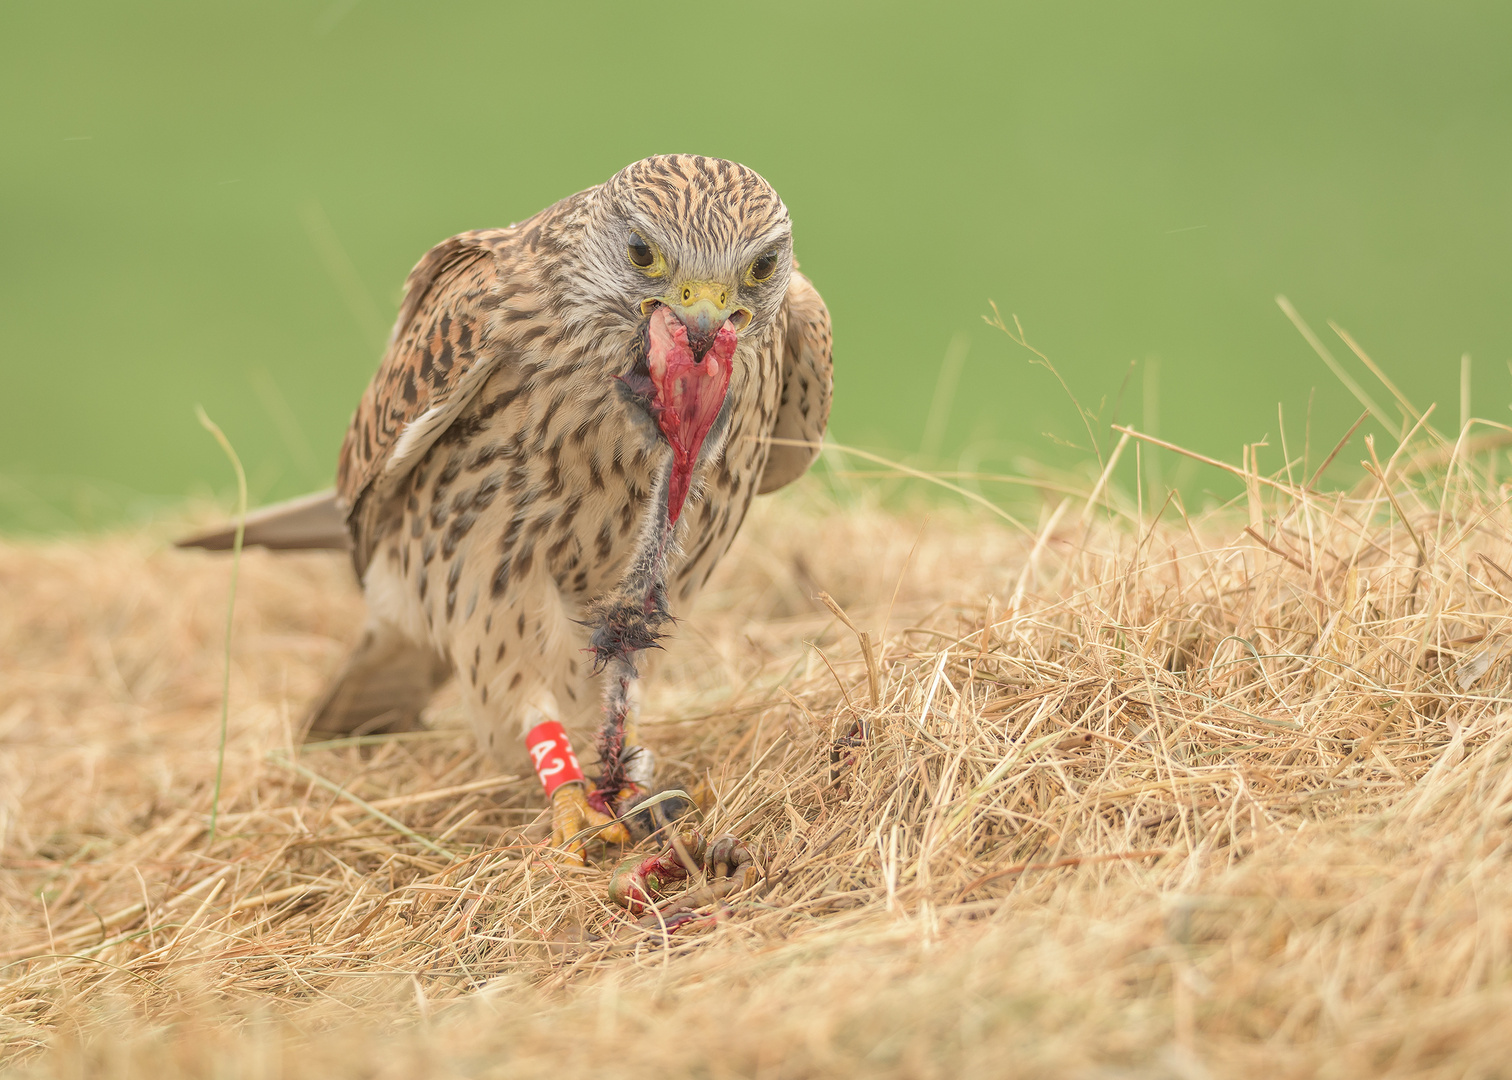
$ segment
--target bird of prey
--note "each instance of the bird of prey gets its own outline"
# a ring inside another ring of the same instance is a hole
[[[639,652],[654,645],[725,554],[754,497],[801,477],[816,455],[827,422],[832,390],[830,315],[816,290],[795,267],[788,210],[768,182],[741,164],[698,156],[651,156],[511,227],[463,233],[434,246],[411,272],[387,350],[354,415],[341,450],[335,490],[249,517],[245,542],[285,547],[349,546],[369,609],[362,638],[311,717],[309,735],[318,738],[412,726],[431,695],[449,676],[458,680],[479,739],[507,768],[533,764],[552,802],[553,843],[567,859],[582,861],[581,832],[611,822],[653,786],[652,756],[636,741],[634,687]],[[589,782],[574,758],[573,745],[599,750],[599,777]],[[184,543],[224,545],[223,533]],[[603,836],[626,840],[619,824]]]

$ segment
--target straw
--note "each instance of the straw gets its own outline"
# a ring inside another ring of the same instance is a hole
[[[1512,959],[1506,947],[1512,871],[1504,843],[1512,775],[1512,511],[1474,439],[1456,452],[1420,421],[1409,444],[1375,447],[1359,494],[1223,461],[1122,425],[1111,434],[1210,462],[1248,492],[1238,504],[1143,515],[1112,461],[1060,479],[1036,530],[1019,530],[979,505],[930,503],[928,530],[902,496],[828,504],[810,489],[759,501],[731,553],[648,677],[642,730],[661,763],[660,782],[697,802],[705,834],[739,833],[765,874],[753,892],[704,891],[698,911],[637,926],[605,897],[618,849],[598,850],[586,869],[551,860],[549,814],[528,772],[479,752],[451,689],[430,707],[427,737],[367,737],[291,753],[292,727],[362,623],[361,599],[340,556],[246,553],[235,616],[237,725],[228,733],[218,833],[207,828],[212,720],[224,703],[225,561],[135,534],[0,548],[0,827],[0,1059],[24,1076],[242,1077],[629,1074],[736,1076],[1497,1075],[1511,1058]]]

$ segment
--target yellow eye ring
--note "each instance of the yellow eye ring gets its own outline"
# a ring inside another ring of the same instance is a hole
[[[631,265],[646,275],[652,277],[660,276],[664,271],[663,261],[660,253],[654,244],[633,230],[627,239],[626,256]]]
[[[753,285],[764,283],[772,278],[778,265],[779,251],[774,249],[757,257],[749,267],[746,276],[746,284]]]

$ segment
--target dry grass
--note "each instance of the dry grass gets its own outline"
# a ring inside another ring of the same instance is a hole
[[[338,659],[360,603],[340,558],[247,556],[236,623],[227,776],[218,838],[208,842],[227,564],[136,537],[0,548],[0,804],[5,872],[0,880],[0,1034],[10,1066],[27,1076],[275,1077],[544,1076],[574,1070],[726,1076],[1497,1076],[1512,1062],[1512,873],[1512,714],[1506,711],[1512,632],[1512,521],[1492,461],[1420,436],[1355,492],[1318,494],[1293,470],[1269,479],[1249,472],[1240,504],[1189,521],[1178,505],[1068,505],[1023,533],[981,514],[935,511],[929,520],[787,500],[764,503],[658,676],[646,729],[673,781],[701,794],[713,829],[733,828],[759,846],[769,880],[712,929],[672,938],[615,930],[603,893],[611,859],[571,872],[540,856],[541,802],[533,780],[496,776],[443,699],[427,735],[300,752],[291,725]],[[856,636],[814,597],[822,589],[878,641],[876,700]],[[310,777],[335,783],[403,824],[401,832]]]

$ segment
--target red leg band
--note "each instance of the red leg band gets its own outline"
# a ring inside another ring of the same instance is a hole
[[[585,778],[574,753],[566,731],[558,721],[548,721],[535,726],[526,736],[526,745],[548,799],[562,785],[571,782],[582,782]]]

